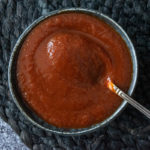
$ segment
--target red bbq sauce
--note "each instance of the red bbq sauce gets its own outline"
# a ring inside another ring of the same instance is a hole
[[[58,127],[69,128],[78,128],[87,127],[102,121],[108,117],[118,108],[122,101],[119,97],[109,90],[106,84],[108,75],[114,81],[117,86],[126,91],[130,85],[132,73],[132,65],[131,58],[126,45],[120,35],[107,24],[98,18],[82,13],[66,13],[50,17],[43,21],[34,28],[25,39],[20,51],[17,63],[17,72],[18,86],[24,100],[29,106],[33,110],[43,119],[47,122]]]

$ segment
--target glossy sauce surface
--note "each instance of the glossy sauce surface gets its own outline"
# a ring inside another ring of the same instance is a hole
[[[101,122],[113,113],[118,107],[122,101],[119,97],[109,90],[106,85],[107,77],[111,78],[117,86],[126,91],[130,84],[132,73],[132,64],[128,49],[121,37],[108,25],[102,21],[90,15],[79,13],[65,13],[67,14],[62,14],[51,17],[43,21],[34,28],[29,34],[25,40],[20,51],[17,64],[17,73],[18,85],[24,100],[30,107],[33,110],[42,118],[47,122],[58,127],[69,128],[79,128],[86,127]]]

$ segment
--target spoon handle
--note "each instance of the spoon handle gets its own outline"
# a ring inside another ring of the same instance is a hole
[[[114,89],[116,94],[125,100],[138,110],[150,119],[150,111],[146,108],[130,97],[115,85],[113,83]]]

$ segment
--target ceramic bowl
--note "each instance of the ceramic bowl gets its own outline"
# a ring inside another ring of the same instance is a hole
[[[24,102],[18,89],[16,77],[16,64],[19,52],[23,42],[26,37],[31,30],[38,24],[44,20],[52,16],[68,12],[79,12],[89,14],[95,16],[110,25],[115,31],[119,33],[122,38],[125,42],[127,46],[132,59],[133,71],[131,83],[128,92],[130,96],[133,92],[136,84],[138,71],[137,57],[136,56],[135,50],[131,41],[125,31],[114,21],[107,16],[99,12],[93,10],[78,8],[70,8],[68,9],[58,10],[51,12],[47,15],[41,17],[36,20],[29,26],[27,28],[21,35],[18,40],[12,52],[9,63],[8,75],[9,87],[12,96],[14,101],[20,110],[23,115],[32,123],[40,128],[44,129],[44,130],[63,135],[77,135],[84,134],[100,129],[109,123],[120,114],[127,104],[127,103],[124,99],[122,103],[114,113],[103,121],[97,124],[91,126],[87,128],[73,129],[68,129],[58,128],[47,123],[38,117]]]

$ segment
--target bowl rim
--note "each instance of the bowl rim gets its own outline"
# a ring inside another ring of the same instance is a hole
[[[133,45],[130,39],[126,33],[122,28],[120,25],[119,25],[113,20],[107,16],[97,11],[89,9],[81,8],[64,8],[66,9],[56,10],[51,12],[44,16],[42,16],[37,19],[28,26],[20,36],[17,41],[11,53],[8,69],[8,83],[10,92],[15,103],[23,115],[34,125],[35,125],[40,128],[57,134],[64,135],[72,135],[70,136],[77,135],[86,134],[92,132],[105,126],[119,115],[123,110],[127,104],[127,103],[124,99],[123,101],[119,107],[117,108],[115,112],[103,121],[87,128],[83,128],[70,130],[70,129],[62,131],[58,129],[62,129],[63,128],[50,129],[46,127],[45,127],[38,123],[26,113],[22,107],[19,103],[16,95],[15,94],[12,82],[12,74],[13,70],[12,70],[14,59],[15,54],[20,51],[20,48],[19,47],[22,41],[23,40],[24,40],[30,31],[38,24],[44,20],[52,16],[64,13],[73,12],[77,12],[89,14],[95,16],[110,25],[115,31],[119,33],[119,34],[122,38],[126,44],[128,48],[129,52],[131,56],[132,63],[133,69],[132,78],[128,92],[128,93],[130,96],[133,92],[135,88],[137,80],[138,74],[138,66],[136,53]]]

